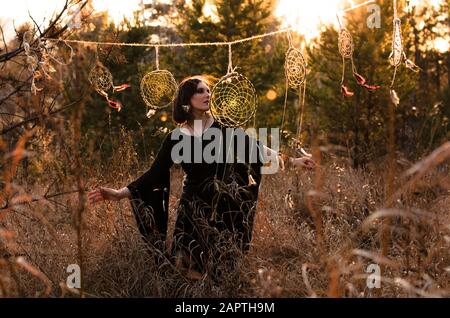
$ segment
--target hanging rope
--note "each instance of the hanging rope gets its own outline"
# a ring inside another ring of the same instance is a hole
[[[285,33],[293,29],[292,27],[288,27],[283,29],[258,35],[237,40],[233,41],[225,42],[200,42],[178,43],[157,44],[139,43],[115,42],[88,41],[82,40],[65,40],[47,37],[43,37],[42,40],[57,41],[62,41],[67,43],[90,44],[102,45],[121,46],[149,47],[178,47],[201,46],[223,46],[231,44],[232,45],[245,42],[263,38],[270,36],[276,35],[281,33]],[[348,12],[371,3],[375,3],[375,0],[370,0],[343,10],[339,10],[338,13],[343,13]]]
[[[44,37],[41,39],[52,41],[61,41],[69,43],[88,44],[100,45],[115,46],[120,46],[143,47],[179,47],[202,46],[221,46],[232,45],[254,40],[271,36],[286,32],[292,28],[285,28],[280,30],[279,30],[258,35],[254,36],[233,41],[225,42],[200,42],[178,43],[155,44],[141,43],[113,42],[92,41],[78,40],[67,40],[59,39]]]
[[[397,19],[397,0],[393,0],[393,8],[394,20]]]
[[[156,70],[159,70],[159,47],[155,47],[155,52],[156,66]]]
[[[228,65],[227,74],[229,74],[233,73],[234,69],[233,71],[232,58],[232,51],[231,44],[228,44]]]

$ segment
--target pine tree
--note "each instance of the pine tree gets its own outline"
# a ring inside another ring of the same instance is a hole
[[[182,42],[216,42],[233,41],[276,30],[280,27],[278,22],[273,15],[275,1],[249,0],[218,0],[213,2],[215,13],[212,17],[204,14],[205,0],[195,0],[188,6],[185,1],[179,1],[177,5],[180,19],[177,24],[177,34]],[[232,59],[233,67],[237,67],[236,71],[244,75],[250,79],[257,90],[259,107],[256,120],[258,126],[279,125],[282,109],[278,100],[270,102],[265,97],[267,90],[283,82],[283,67],[286,42],[283,35],[279,35],[232,45]],[[199,47],[189,47],[177,50],[174,59],[174,67],[179,78],[197,74],[210,74],[217,78],[226,74],[228,65],[228,46],[201,46]]]

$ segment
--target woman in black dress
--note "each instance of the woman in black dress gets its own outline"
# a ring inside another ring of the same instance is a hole
[[[107,200],[119,201],[124,198],[129,198],[141,234],[148,245],[164,252],[167,227],[170,184],[170,169],[174,162],[180,163],[185,174],[182,193],[180,199],[170,255],[174,257],[178,265],[200,272],[206,272],[210,265],[230,261],[224,252],[232,250],[243,251],[248,250],[251,239],[259,187],[261,180],[261,170],[266,158],[273,158],[279,156],[274,151],[251,138],[240,128],[233,129],[219,125],[213,118],[209,112],[210,90],[206,81],[201,77],[190,77],[181,82],[174,104],[173,111],[174,121],[181,126],[167,135],[150,169],[137,179],[119,190],[103,187],[91,191],[88,195],[91,203]],[[312,169],[315,164],[310,158],[289,158],[289,162],[296,166]],[[213,156],[214,160],[205,156],[212,147],[216,147]],[[233,145],[230,141],[238,139],[242,142]],[[182,140],[185,147],[179,147]],[[245,150],[240,152],[236,147]],[[224,138],[231,134],[232,138]]]

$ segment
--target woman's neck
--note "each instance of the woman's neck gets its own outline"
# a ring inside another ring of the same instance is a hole
[[[204,120],[210,117],[209,113],[206,111],[199,111],[193,110],[192,112],[193,118],[192,123],[195,120]]]
[[[203,131],[211,126],[210,122],[212,119],[211,113],[207,112],[203,112],[200,114],[199,112],[198,114],[192,113],[194,118],[190,120],[185,123],[187,129],[194,135],[201,135]],[[199,121],[201,122],[200,126],[199,124],[195,124],[195,121]]]
[[[207,123],[211,116],[209,113],[210,112],[197,112],[193,111],[192,114],[193,115],[193,119],[188,121],[187,123],[189,126],[193,126],[194,125],[194,121],[199,120],[201,120],[203,125],[204,124]]]

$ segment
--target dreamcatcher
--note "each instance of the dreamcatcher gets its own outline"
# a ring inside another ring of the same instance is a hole
[[[303,119],[303,115],[305,103],[306,87],[306,82],[307,64],[302,52],[293,46],[291,33],[288,30],[287,35],[288,35],[289,47],[285,57],[285,76],[286,80],[285,91],[285,100],[281,128],[282,133],[283,131],[284,122],[287,103],[288,88],[290,87],[298,92],[299,113],[297,127],[297,131],[295,141],[295,147],[297,151],[306,156],[310,157],[311,155],[305,151],[302,146],[301,137]]]
[[[147,73],[141,80],[140,87],[141,95],[148,109],[146,114],[148,118],[152,117],[158,109],[164,108],[170,105],[173,101],[178,87],[173,75],[168,71],[159,69],[159,54],[158,47],[155,47],[156,51],[156,70]]]
[[[91,70],[88,77],[89,82],[92,84],[94,89],[102,96],[107,100],[109,106],[119,111],[120,111],[122,107],[121,103],[110,98],[109,97],[108,91],[112,89],[113,93],[116,92],[120,92],[130,87],[130,84],[123,84],[118,86],[114,86],[113,77],[111,73],[99,60],[97,52],[96,59],[96,64]]]
[[[359,85],[370,91],[378,90],[381,86],[377,85],[369,85],[366,79],[362,75],[358,74],[356,67],[354,63],[353,55],[354,51],[354,45],[353,38],[350,32],[344,27],[342,25],[340,21],[339,16],[337,16],[338,21],[340,29],[339,32],[338,44],[339,52],[342,57],[342,63],[343,67],[342,71],[341,90],[342,94],[346,97],[350,97],[354,95],[354,93],[348,89],[348,88],[345,84],[345,63],[346,59],[350,59],[352,66],[352,72],[355,79],[358,84]]]
[[[395,81],[397,69],[404,59],[407,68],[415,72],[419,72],[421,69],[410,60],[406,58],[406,55],[403,48],[403,44],[401,26],[401,21],[398,17],[397,12],[397,1],[395,0],[393,2],[394,13],[393,24],[392,47],[392,51],[389,57],[392,66],[394,66],[394,73],[390,88],[390,94],[392,102],[396,105],[398,105],[400,101],[399,97],[393,88]]]
[[[239,73],[232,67],[231,44],[229,46],[229,62],[227,74],[221,78],[213,88],[211,95],[211,103],[210,101],[211,112],[215,120],[222,125],[226,127],[241,127],[254,117],[257,108],[256,91],[253,85],[248,78]]]
[[[43,80],[48,80],[52,79],[51,74],[56,72],[55,68],[52,64],[52,62],[62,65],[67,65],[71,63],[73,55],[73,50],[71,46],[66,43],[66,46],[69,48],[70,52],[69,58],[67,62],[61,61],[57,59],[53,56],[55,51],[57,51],[57,47],[49,43],[43,43],[38,36],[35,40],[35,35],[30,31],[26,31],[23,35],[22,45],[26,56],[26,63],[31,74],[31,92],[36,95],[38,91],[42,91],[43,87],[38,87],[37,82]]]
[[[212,89],[210,101],[210,110],[215,120],[224,127],[236,128],[244,125],[250,120],[255,118],[257,103],[257,97],[255,88],[248,78],[236,71],[232,64],[232,56],[231,43],[228,46],[228,57],[229,57],[227,74],[220,79]],[[248,171],[249,185],[255,185],[256,183],[251,174],[251,168],[248,164]]]

